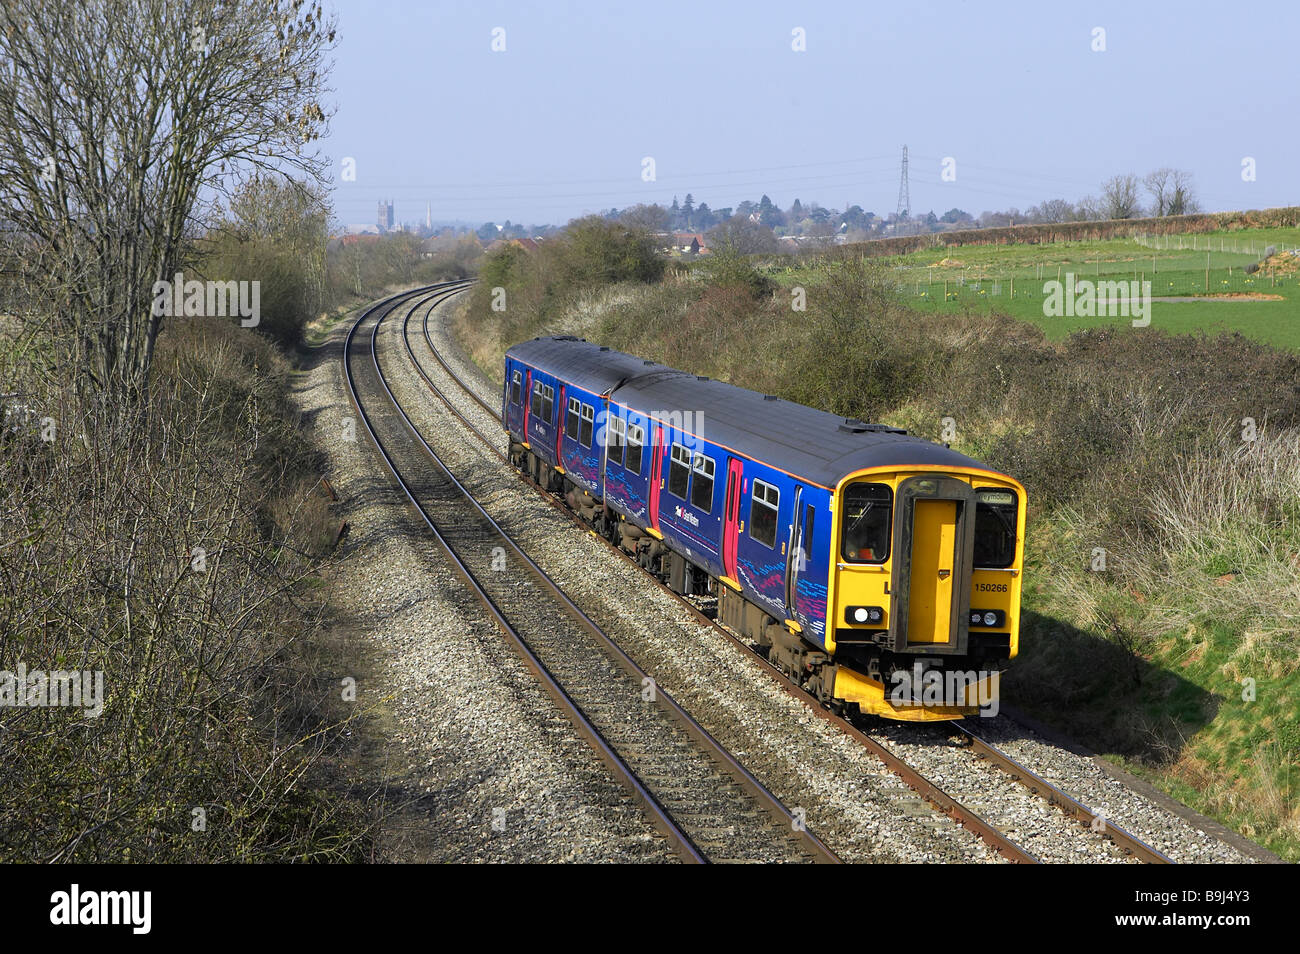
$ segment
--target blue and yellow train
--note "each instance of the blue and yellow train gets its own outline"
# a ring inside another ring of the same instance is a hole
[[[1020,483],[946,447],[893,428],[848,419],[675,369],[568,336],[535,339],[516,345],[506,355],[502,417],[513,463],[545,488],[561,493],[581,516],[679,594],[715,594],[719,619],[765,650],[772,662],[831,707],[912,721],[962,718],[996,698],[997,675],[1017,653],[1026,500]]]

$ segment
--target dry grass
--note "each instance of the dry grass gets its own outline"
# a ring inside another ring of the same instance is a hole
[[[370,827],[359,802],[347,798],[337,757],[350,717],[310,646],[325,609],[310,593],[325,518],[309,477],[312,458],[283,402],[287,371],[284,359],[260,338],[222,322],[182,323],[159,343],[148,416],[111,414],[81,407],[73,394],[52,391],[34,399],[57,424],[57,438],[47,443],[28,430],[7,434],[0,470],[0,667],[102,671],[107,703],[98,719],[62,707],[0,709],[0,857],[25,861],[230,861],[343,860],[365,857]]]

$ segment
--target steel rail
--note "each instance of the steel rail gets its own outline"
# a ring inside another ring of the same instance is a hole
[[[614,770],[631,787],[659,825],[689,861],[708,861],[665,808],[652,794],[541,662],[515,627],[511,625],[467,566],[456,556],[428,513],[417,503],[391,460],[385,461],[437,537],[475,593],[501,625],[565,711],[581,721],[585,735],[590,735],[608,763],[615,759]],[[461,494],[526,566],[534,577],[558,600],[570,617],[579,623],[626,672],[639,681],[650,678],[517,544],[489,514],[433,450],[392,393],[378,360],[377,338],[380,326],[397,308],[380,317],[371,332],[371,353],[378,378],[395,410],[426,453]],[[772,815],[790,825],[800,846],[820,862],[836,863],[840,859],[811,832],[801,825],[779,800],[665,692],[658,690],[655,699],[711,758],[726,767],[734,780]],[[411,317],[424,303],[433,306],[465,288],[464,283],[442,295],[430,296],[410,305],[403,322],[402,337],[410,354],[408,328]],[[380,442],[368,423],[367,428],[378,447]]]
[[[988,761],[1034,794],[1038,795],[1083,826],[1108,838],[1121,850],[1148,864],[1174,864],[1172,859],[1144,842],[1100,813],[1094,811],[975,733],[963,723],[954,723],[952,727],[961,733],[968,741],[973,754]]]
[[[559,708],[622,785],[629,790],[681,858],[691,863],[705,863],[704,859],[689,838],[668,815],[631,769],[606,741],[599,731],[586,717],[532,651],[446,540],[437,526],[417,501],[409,486],[399,473],[371,424],[370,418],[362,406],[350,364],[352,342],[361,323],[380,307],[407,297],[407,293],[380,302],[362,314],[350,329],[344,345],[344,370],[351,400],[384,464],[412,506],[423,520],[465,584],[476,597],[511,644],[526,666],[535,676]]]

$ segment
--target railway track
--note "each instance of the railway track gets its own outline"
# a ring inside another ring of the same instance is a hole
[[[394,344],[379,333],[387,320],[402,312],[404,324],[422,304],[432,305],[464,288],[466,283],[451,283],[387,299],[364,312],[350,328],[344,347],[344,371],[350,398],[382,461],[467,586],[559,707],[617,778],[640,801],[651,820],[686,862],[837,862],[839,858],[808,829],[800,812],[791,812],[621,650],[511,538],[449,470],[399,404],[385,374]]]
[[[972,832],[1007,861],[1033,864],[1037,859],[977,813],[958,802],[883,744],[849,720],[823,707],[754,649],[691,602],[655,580],[659,587],[690,612],[697,621],[711,627],[733,643],[750,653],[783,690],[806,705],[811,711],[854,739],[932,806]],[[1011,781],[1040,798],[1089,831],[1107,838],[1124,854],[1142,863],[1167,864],[1173,860],[1023,765],[960,723],[953,725],[971,756],[987,763]],[[501,449],[500,435],[492,436],[473,423],[432,379],[411,347],[408,334],[402,334],[409,359],[422,380],[444,406],[504,462],[510,464],[507,456]],[[500,413],[467,384],[439,351],[428,328],[432,307],[425,309],[421,332],[428,352],[451,381],[484,412],[495,419]],[[572,511],[530,479],[512,468],[513,472],[552,505],[585,530],[591,531]],[[613,552],[622,556],[622,550],[601,536],[593,534]]]
[[[1032,792],[1040,796],[1084,827],[1102,833],[1117,845],[1123,852],[1144,863],[1157,864],[1170,864],[1174,862],[1168,856],[1147,844],[1101,814],[1094,811],[975,733],[963,723],[954,723],[951,728],[962,735],[975,756],[987,761]]]

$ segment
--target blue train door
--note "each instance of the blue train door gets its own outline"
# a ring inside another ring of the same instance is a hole
[[[527,395],[523,390],[523,372],[517,367],[512,367],[507,379],[504,415],[505,425],[507,429],[513,432],[521,432],[523,406],[527,404]]]
[[[787,588],[786,593],[787,617],[798,622],[797,591],[798,579],[807,566],[809,551],[812,545],[815,511],[812,504],[803,504],[801,514],[801,487],[797,487],[794,505],[790,555],[787,562]]]

